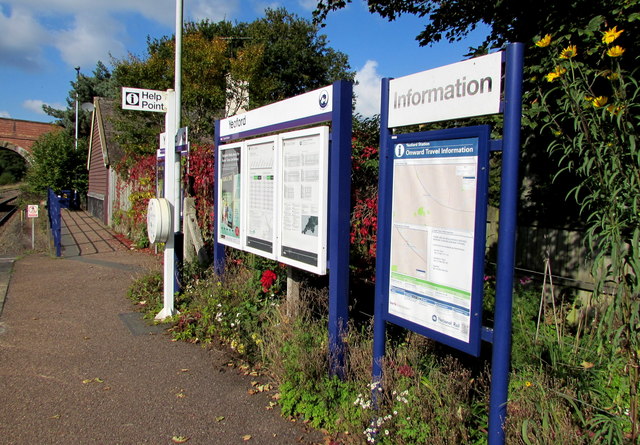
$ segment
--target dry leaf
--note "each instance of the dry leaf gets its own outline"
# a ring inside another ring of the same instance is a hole
[[[248,391],[247,389],[247,393],[250,395],[253,395],[259,392],[257,390],[249,389]]]
[[[180,392],[176,394],[176,397],[179,398],[184,398],[187,396],[184,393]]]
[[[589,369],[594,367],[594,364],[590,362],[584,361],[581,364],[581,366],[585,369]]]
[[[189,372],[189,369],[188,368],[184,368],[179,371],[184,373],[186,372]]]
[[[279,400],[281,398],[281,394],[279,393],[277,393],[275,394],[271,397],[273,400]]]
[[[187,442],[189,439],[188,437],[180,436],[173,436],[172,439],[173,442],[179,444]]]
[[[250,435],[245,435],[243,436],[242,437],[244,441],[248,441],[253,437]]]
[[[83,384],[94,383],[101,383],[105,382],[100,378],[96,377],[91,379],[86,379],[82,381]]]
[[[218,422],[219,422],[225,419],[225,417],[223,416],[218,416],[214,419]]]

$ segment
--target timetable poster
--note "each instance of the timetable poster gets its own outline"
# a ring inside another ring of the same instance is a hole
[[[245,249],[264,256],[274,257],[275,227],[275,157],[276,141],[275,137],[261,140],[247,142],[246,156],[247,180],[246,187],[247,195],[246,202],[247,206],[245,211],[246,217],[246,236]]]
[[[281,175],[280,248],[280,260],[286,263],[288,260],[299,267],[318,273],[326,273],[326,188],[328,145],[325,127],[282,136]]]
[[[220,168],[220,185],[219,208],[218,214],[219,220],[219,241],[224,244],[235,246],[240,246],[241,217],[241,145],[221,149]]]

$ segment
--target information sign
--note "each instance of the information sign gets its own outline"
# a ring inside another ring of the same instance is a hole
[[[239,248],[241,247],[241,219],[242,215],[241,204],[241,172],[242,144],[231,144],[220,147],[220,168],[218,194],[218,225],[219,229],[218,238],[218,242],[227,245]]]
[[[328,159],[328,127],[318,127],[281,134],[280,176],[282,179],[280,192],[281,202],[279,240],[279,257],[281,262],[320,274],[326,274],[327,199]]]
[[[487,190],[488,126],[393,136],[393,168],[387,311],[390,321],[475,355],[479,354]]]
[[[500,109],[502,66],[502,53],[498,52],[394,79],[389,82],[388,123],[389,128],[460,118],[498,113]]]
[[[390,287],[389,294],[389,313],[465,342],[469,341],[471,290],[473,263],[478,140],[475,138],[396,144],[394,150],[394,180],[393,189]]]
[[[142,111],[161,112],[167,112],[166,100],[166,92],[164,91],[126,87],[122,87],[122,109]]]
[[[276,217],[276,180],[277,176],[276,167],[277,136],[273,136],[246,141],[246,182],[244,186],[247,193],[246,206],[244,210],[246,217],[245,228],[246,226],[245,250],[271,259],[275,259]]]

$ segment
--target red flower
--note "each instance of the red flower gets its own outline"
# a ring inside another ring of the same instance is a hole
[[[263,293],[264,292],[268,292],[271,287],[277,278],[277,275],[271,270],[265,270],[262,275],[261,279],[260,279],[262,286]]]

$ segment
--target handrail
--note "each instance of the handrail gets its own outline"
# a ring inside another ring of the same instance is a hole
[[[48,190],[47,203],[49,223],[52,233],[57,257],[61,257],[61,210],[58,197],[50,187]]]

